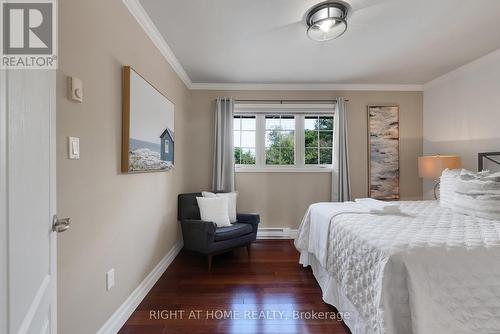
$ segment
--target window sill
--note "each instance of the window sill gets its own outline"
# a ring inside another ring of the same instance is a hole
[[[235,170],[236,173],[278,173],[276,172],[283,173],[332,173],[332,167],[291,167],[267,167],[263,168],[251,167],[236,167]]]

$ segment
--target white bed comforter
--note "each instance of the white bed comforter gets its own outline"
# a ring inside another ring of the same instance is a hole
[[[435,333],[500,333],[500,221],[487,220],[453,213],[450,209],[442,208],[434,201],[400,202],[401,215],[372,214],[362,205],[355,203],[318,203],[310,206],[299,229],[295,244],[299,251],[313,254],[322,266],[336,281],[342,293],[357,310],[365,328],[362,333],[428,334]]]

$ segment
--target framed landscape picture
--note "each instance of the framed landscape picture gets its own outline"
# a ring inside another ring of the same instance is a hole
[[[133,69],[129,66],[123,66],[123,75],[122,148],[122,172],[127,173],[158,171],[165,171],[173,168],[174,162],[174,104],[166,97]]]
[[[369,173],[368,177],[369,183],[369,197],[384,200],[399,200],[400,196],[399,174],[400,176],[399,153],[399,106],[393,105],[368,105],[368,149]]]

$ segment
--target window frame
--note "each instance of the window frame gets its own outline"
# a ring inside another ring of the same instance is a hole
[[[310,113],[303,115],[303,119],[302,124],[303,125],[302,134],[304,137],[302,138],[303,158],[303,162],[305,166],[328,166],[332,167],[332,164],[305,164],[305,157],[306,149],[311,147],[305,147],[305,117],[315,117],[319,119],[321,117],[334,117],[334,115],[316,114]],[[320,129],[314,130],[317,134],[317,147],[313,147],[317,149],[318,156],[317,158],[318,162],[321,161],[321,150],[328,147],[321,146],[321,138],[320,134],[326,132],[331,132],[334,137],[334,124],[332,130],[328,130]],[[331,149],[334,149],[333,143],[335,138],[332,138],[332,145]],[[332,153],[332,161],[333,159],[333,151]]]
[[[264,123],[264,130],[262,134],[264,137],[264,142],[262,166],[266,167],[273,167],[271,166],[280,167],[293,167],[297,165],[297,115],[290,113],[263,113]],[[275,117],[279,116],[281,122],[282,117],[293,117],[294,123],[294,130],[286,130],[280,129],[279,132],[293,131],[294,135],[293,134],[294,142],[294,163],[289,165],[273,164],[266,164],[267,156],[267,147],[265,147],[265,142],[267,138],[267,132],[271,130],[269,130],[266,125],[266,120],[268,116]]]
[[[257,123],[257,119],[258,118],[253,115],[249,114],[236,114],[236,112],[233,116],[233,122],[234,122],[235,117],[240,117],[240,129],[238,130],[233,129],[233,156],[234,154],[234,150],[238,147],[242,150],[242,154],[243,153],[243,149],[254,149],[255,151],[255,155],[257,155],[257,146],[256,144],[253,148],[241,146],[242,136],[243,131],[247,132],[255,132],[255,138],[256,142],[254,143],[257,143],[257,124],[255,130],[243,130],[242,125],[242,120],[245,116],[250,117],[255,117],[256,121],[256,125]],[[234,131],[238,131],[240,135],[240,146],[236,146],[234,144]],[[235,162],[235,168],[240,168],[237,166],[241,166],[256,167],[257,162],[255,159],[256,163],[254,164],[236,164]]]
[[[335,104],[314,104],[235,104],[234,112],[234,116],[255,116],[256,122],[255,165],[235,164],[235,172],[331,172],[334,164],[322,165],[305,164],[305,116],[334,116]],[[295,165],[266,165],[266,149],[265,145],[266,133],[266,115],[293,115],[295,119],[294,141],[295,141],[294,153]]]

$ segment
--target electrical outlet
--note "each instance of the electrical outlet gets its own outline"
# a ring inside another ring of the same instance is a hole
[[[111,268],[106,274],[106,288],[108,292],[115,284],[115,278],[114,274],[115,274],[114,268]]]

